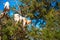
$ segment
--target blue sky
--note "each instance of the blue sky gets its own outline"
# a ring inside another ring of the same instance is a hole
[[[17,5],[21,5],[23,3],[21,2],[17,0],[18,1],[12,0],[8,0],[9,3],[10,3],[10,7],[11,7],[15,6],[17,9],[16,5],[17,6],[16,2],[19,4]],[[0,0],[0,10],[3,10],[4,8],[4,4],[7,0]]]
[[[9,2],[11,7],[14,6],[16,6],[16,2],[20,5],[23,3],[18,0],[15,1],[15,0],[0,0],[0,10],[3,10],[4,9],[3,5],[4,7],[3,3],[5,3],[7,1]],[[51,3],[53,7],[54,6],[56,5],[56,2],[53,2]],[[58,2],[60,2],[60,0],[55,0]],[[17,6],[16,8],[18,8]]]

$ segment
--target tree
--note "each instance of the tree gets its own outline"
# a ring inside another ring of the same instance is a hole
[[[24,32],[22,29],[22,25],[19,21],[16,25],[13,19],[6,20],[5,17],[1,22],[2,28],[1,33],[2,31],[2,40],[60,40],[60,11],[59,10],[55,10],[55,8],[50,8],[50,6],[51,6],[49,1],[51,0],[48,0],[48,2],[45,0],[40,1],[36,0],[19,0],[24,3],[22,4],[26,4],[24,5],[19,5],[19,8],[22,9],[17,11],[15,8],[16,7],[11,8],[12,11],[13,9],[15,13],[19,13],[20,14],[21,12],[21,15],[26,16],[26,14],[28,18],[29,17],[32,19],[37,19],[41,18],[45,20],[46,22],[46,26],[42,28],[42,31],[40,27],[40,29],[32,26],[31,29],[32,30],[28,30],[27,28],[29,27],[27,26],[26,25],[26,30]],[[39,15],[37,16],[34,15],[36,11],[39,12]],[[43,26],[43,25],[42,24],[42,26]]]

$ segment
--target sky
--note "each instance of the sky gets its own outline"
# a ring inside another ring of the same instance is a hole
[[[20,0],[15,0],[17,1],[13,0],[0,0],[0,10],[3,10],[5,8],[3,7],[5,2],[8,1],[9,2],[11,7],[15,5],[16,6],[16,2],[20,5],[23,3],[18,1]],[[51,2],[52,6],[56,6],[55,5],[56,2],[52,2],[52,4]],[[58,2],[60,2],[60,0],[55,0]],[[17,8],[18,7],[16,7],[16,8]]]
[[[23,3],[21,2],[17,0],[18,1],[13,0],[0,0],[0,10],[3,10],[4,8],[4,3],[7,1],[10,3],[10,7],[16,6],[15,7],[18,8],[16,7],[18,5],[16,4],[20,5]],[[17,2],[17,3],[16,3],[16,2]]]

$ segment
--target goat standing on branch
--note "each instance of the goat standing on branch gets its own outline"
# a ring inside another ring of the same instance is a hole
[[[0,15],[0,19],[4,17],[5,16],[8,20],[9,16],[6,14],[10,9],[9,5],[10,7],[9,2],[6,2],[4,5],[4,9],[2,13]]]
[[[21,23],[22,21],[22,27],[24,31],[26,26],[27,25],[31,24],[31,20],[27,20],[27,18],[22,16],[18,14],[14,14],[14,20],[16,23],[16,25],[19,21]]]
[[[20,19],[18,18],[20,18],[19,15],[20,14],[14,14],[14,20],[17,24]]]
[[[9,1],[8,3],[7,1],[4,5],[4,11],[2,12],[8,12],[10,9]]]

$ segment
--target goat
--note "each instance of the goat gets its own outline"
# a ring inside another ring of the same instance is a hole
[[[31,24],[31,20],[27,20],[27,18],[22,16],[18,14],[14,14],[14,19],[16,22],[17,24],[19,21],[22,22],[22,27],[24,31],[26,26],[27,25]]]
[[[4,5],[4,11],[2,12],[8,12],[10,9],[9,1],[8,3],[7,1]]]
[[[17,22],[20,20],[19,14],[14,14],[14,21]]]
[[[24,17],[18,14],[14,14],[14,21],[18,22],[18,21],[22,22],[23,20],[23,25],[24,27],[27,23],[27,25],[31,23],[31,20],[28,20]]]
[[[27,20],[24,16],[22,20],[23,20],[23,30],[25,30],[26,25],[27,25],[31,24],[31,20]]]
[[[7,21],[10,17],[5,13],[9,11],[9,2],[6,2],[4,6],[4,10],[3,11],[0,15],[0,20],[5,17],[7,18]]]
[[[23,20],[23,18],[20,14],[20,19],[19,19],[21,23]]]

